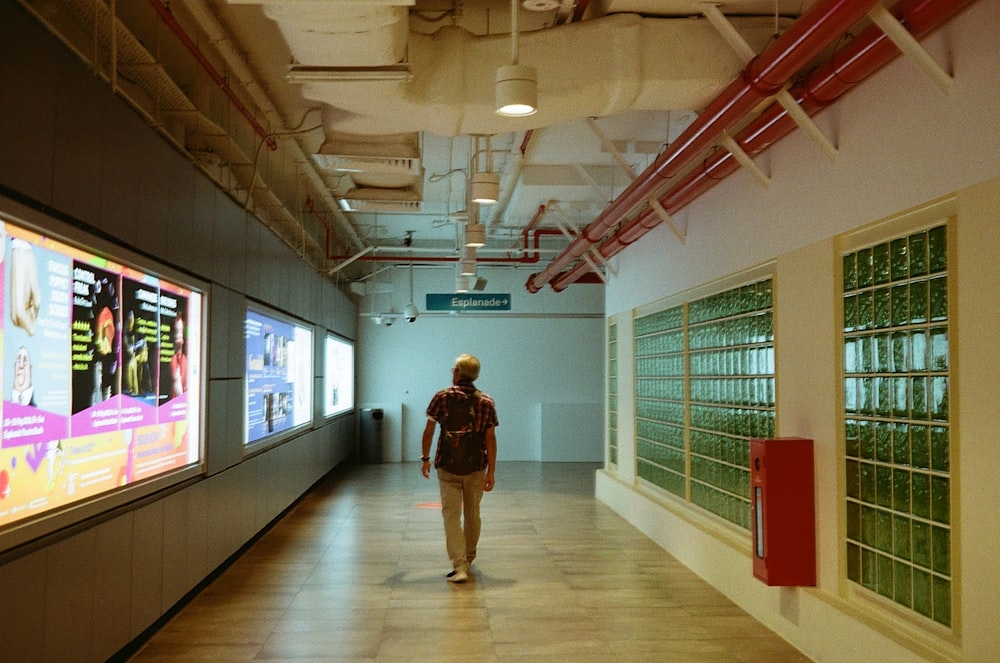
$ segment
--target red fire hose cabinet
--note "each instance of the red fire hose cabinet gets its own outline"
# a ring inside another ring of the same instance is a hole
[[[751,442],[751,517],[753,549],[753,575],[769,586],[816,586],[816,554],[813,440],[801,438],[785,438],[769,439],[753,438]]]

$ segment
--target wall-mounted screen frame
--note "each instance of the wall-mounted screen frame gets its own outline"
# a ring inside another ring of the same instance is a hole
[[[355,383],[355,355],[353,342],[327,331],[324,344],[323,417],[331,417],[353,411],[354,407]]]
[[[313,358],[314,340],[313,327],[261,304],[248,302],[245,318],[245,393],[244,442],[249,446],[279,440],[294,431],[311,425],[313,414],[313,388],[315,371]]]
[[[68,218],[0,195],[0,412],[0,552],[122,505],[203,472],[204,354],[206,286],[85,230]]]

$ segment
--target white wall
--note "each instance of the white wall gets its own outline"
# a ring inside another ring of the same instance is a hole
[[[425,311],[426,293],[448,293],[454,290],[454,268],[415,266],[414,271],[414,301],[422,313],[413,324],[400,320],[390,327],[378,326],[365,316],[358,325],[358,405],[401,408],[400,421],[386,421],[386,460],[414,460],[420,457],[420,438],[426,419],[424,413],[434,392],[450,384],[453,362],[458,353],[476,354],[483,366],[477,386],[496,400],[500,425],[497,430],[499,460],[542,460],[543,446],[551,459],[595,461],[594,444],[580,443],[578,431],[567,430],[541,438],[543,404],[590,404],[603,409],[604,393],[604,350],[603,287],[587,284],[559,293],[528,294],[524,285],[532,270],[482,267],[478,275],[488,278],[487,293],[509,293],[512,298],[511,311],[486,314],[433,314]],[[409,302],[409,267],[401,266],[380,278],[394,280],[393,295],[380,295],[375,308],[388,308],[389,300],[397,312]],[[603,440],[603,416],[594,419],[596,441]],[[368,298],[358,307],[363,315],[371,311],[372,301]]]
[[[634,308],[773,260],[776,271],[778,434],[814,437],[820,580],[816,589],[769,589],[751,577],[750,540],[636,486],[632,466],[599,475],[597,495],[745,608],[817,661],[996,660],[1000,629],[992,616],[998,613],[1000,538],[996,534],[995,506],[1000,500],[996,471],[1000,461],[994,422],[1000,406],[995,382],[1000,366],[995,340],[1000,316],[995,302],[1000,286],[997,227],[1000,216],[1000,52],[1000,2],[978,2],[923,43],[956,77],[953,91],[946,97],[908,61],[896,61],[817,118],[841,150],[833,164],[801,133],[785,139],[760,161],[773,177],[770,189],[763,189],[745,173],[736,173],[678,215],[689,231],[684,246],[660,227],[618,257],[618,276],[608,287],[607,312],[626,319]],[[841,580],[841,469],[837,404],[836,236],[945,196],[952,196],[949,209],[957,214],[956,245],[950,272],[957,288],[953,325],[953,498],[960,521],[953,529],[956,637],[932,638],[935,629],[912,624],[870,604],[849,604]],[[619,443],[622,463],[633,463],[631,430],[622,422]],[[620,360],[620,386],[631,379],[629,364]],[[620,417],[627,417],[632,406],[622,392]]]
[[[867,80],[815,119],[840,152],[832,164],[806,135],[796,131],[758,159],[771,178],[770,188],[764,190],[747,172],[737,172],[676,215],[687,226],[686,242],[682,246],[664,225],[653,230],[641,241],[619,255],[620,278],[612,279],[606,296],[611,314],[658,298],[657,293],[676,292],[762,262],[815,241],[894,214],[992,176],[997,172],[1000,88],[996,71],[1000,58],[996,30],[997,2],[986,0],[975,4],[920,43],[956,77],[951,95],[945,95],[910,62],[900,58]]]

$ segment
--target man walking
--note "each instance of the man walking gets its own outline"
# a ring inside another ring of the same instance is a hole
[[[429,479],[431,464],[430,452],[436,425],[441,426],[434,463],[439,479],[447,551],[454,569],[447,577],[450,582],[461,583],[467,581],[469,568],[475,558],[481,529],[480,502],[484,493],[492,490],[495,484],[496,454],[495,427],[499,424],[494,400],[473,385],[480,372],[480,361],[472,355],[462,354],[456,360],[452,372],[452,386],[436,392],[426,411],[428,419],[422,437],[422,475]]]

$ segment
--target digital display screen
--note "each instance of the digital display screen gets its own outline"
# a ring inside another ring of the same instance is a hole
[[[353,410],[354,406],[355,375],[354,368],[354,347],[352,343],[334,335],[328,333],[325,340],[324,355],[324,401],[323,414],[328,417]]]
[[[313,403],[312,385],[314,380],[313,359],[313,333],[311,329],[279,314],[256,308],[247,308],[245,323],[246,361],[246,444],[311,423]]]
[[[202,295],[197,291],[32,230],[0,210],[0,261],[0,319],[2,378],[2,446],[0,450],[0,528],[200,462]]]

